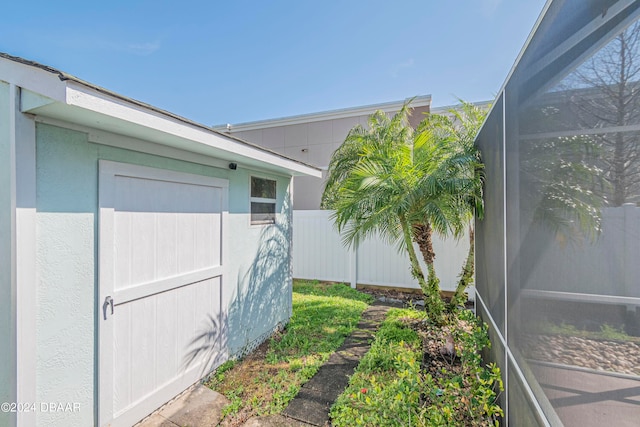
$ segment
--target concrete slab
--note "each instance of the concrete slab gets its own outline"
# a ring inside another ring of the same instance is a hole
[[[218,425],[222,418],[222,409],[231,402],[222,395],[214,391],[203,385],[198,384],[185,392],[176,399],[163,407],[158,411],[137,425],[137,427],[212,427]]]
[[[136,425],[136,427],[181,427],[176,424],[168,420],[160,415],[156,412]]]
[[[258,417],[254,417],[246,421],[241,427],[309,427],[310,424],[305,423],[280,415],[270,415],[272,416]]]
[[[530,366],[539,383],[564,426],[570,427],[597,426],[636,427],[640,424],[640,378],[612,374],[605,371],[597,372],[584,369],[573,369],[532,363]]]

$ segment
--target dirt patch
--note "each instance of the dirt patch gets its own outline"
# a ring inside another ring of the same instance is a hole
[[[273,401],[273,389],[264,386],[264,381],[259,381],[260,378],[266,380],[270,377],[277,374],[284,366],[267,364],[265,360],[269,346],[269,339],[258,347],[251,353],[244,358],[242,362],[236,365],[231,369],[224,373],[226,380],[222,386],[218,388],[218,391],[226,395],[234,395],[243,400],[250,396],[257,396],[258,399],[266,403]],[[226,416],[219,425],[227,427],[232,427],[239,426],[257,413],[248,405],[235,414]]]
[[[397,290],[391,289],[358,288],[358,291],[368,294],[372,296],[377,299],[386,298],[386,299],[395,300],[401,301],[405,303],[415,302],[424,299],[421,293],[417,292],[405,292]]]
[[[379,300],[386,302],[401,302],[407,307],[411,306],[418,309],[424,304],[424,297],[420,290],[416,292],[406,292],[399,290],[383,288],[379,289],[369,288],[358,288],[358,291],[368,294]],[[451,297],[450,293],[443,293],[442,298],[446,305],[450,302]],[[467,301],[465,304],[465,309],[474,309],[474,301]]]
[[[459,345],[453,337],[456,329],[470,332],[472,328],[467,322],[460,320],[457,326],[453,327],[449,325],[441,326],[437,327],[423,321],[417,322],[412,319],[403,319],[403,322],[409,326],[418,333],[422,340],[423,344],[423,359],[422,363],[423,369],[435,378],[443,378],[463,374],[463,367],[459,356],[460,350]]]
[[[460,340],[456,338],[460,333],[469,334],[473,331],[473,326],[464,320],[458,319],[456,325],[435,326],[429,323],[412,319],[403,319],[403,322],[417,332],[422,339],[423,349],[422,371],[432,376],[439,388],[436,392],[436,396],[448,393],[450,397],[448,403],[454,408],[458,418],[456,419],[457,425],[488,427],[494,425],[491,420],[474,418],[470,409],[470,401],[473,397],[473,391],[468,378],[469,371],[459,356],[462,351]],[[425,392],[422,398],[422,405],[429,406],[435,403],[429,393]],[[447,383],[451,384],[452,380],[458,385],[452,390],[444,390]]]

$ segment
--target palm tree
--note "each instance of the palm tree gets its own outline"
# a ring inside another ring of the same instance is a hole
[[[431,244],[431,233],[436,232],[445,236],[451,234],[460,235],[464,227],[463,217],[458,211],[463,202],[459,194],[465,194],[469,179],[460,172],[468,162],[468,154],[460,150],[452,151],[450,141],[441,138],[441,128],[436,126],[421,126],[419,132],[414,132],[408,121],[410,103],[406,103],[394,117],[390,119],[384,112],[376,112],[369,118],[368,129],[358,126],[353,128],[340,148],[333,154],[329,167],[329,173],[323,196],[323,208],[335,209],[332,217],[347,246],[356,246],[364,239],[376,233],[409,255],[412,274],[418,282],[425,295],[425,306],[434,320],[440,320],[445,307],[440,295],[439,283],[433,263],[434,253]],[[428,269],[428,278],[424,276],[413,244],[418,243]]]
[[[439,130],[440,138],[449,140],[453,151],[457,152],[464,162],[457,171],[466,184],[456,200],[460,202],[456,210],[457,214],[461,216],[460,221],[468,224],[468,230],[470,243],[467,257],[465,261],[453,296],[449,304],[449,310],[454,310],[465,302],[465,289],[473,283],[474,267],[474,230],[472,221],[475,216],[482,220],[484,213],[483,188],[484,178],[484,168],[479,150],[475,143],[475,139],[486,117],[487,110],[470,103],[460,100],[460,107],[449,109],[447,116],[431,115],[430,120],[423,122],[423,126],[436,126]]]

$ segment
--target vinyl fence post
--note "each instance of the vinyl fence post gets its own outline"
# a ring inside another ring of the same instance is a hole
[[[357,248],[353,248],[350,252],[350,280],[351,288],[356,289],[357,281]]]
[[[639,293],[633,291],[637,289],[636,280],[640,272],[637,261],[637,256],[640,245],[638,245],[636,226],[638,217],[636,203],[626,203],[622,205],[623,209],[623,230],[625,230],[623,251],[624,255],[624,282],[625,296],[640,297]],[[632,309],[628,305],[627,310]]]

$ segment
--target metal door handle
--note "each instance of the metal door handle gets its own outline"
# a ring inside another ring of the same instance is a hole
[[[105,321],[107,318],[107,309],[110,305],[111,309],[111,313],[113,316],[114,312],[114,304],[113,300],[111,296],[107,296],[103,304],[103,316]]]

